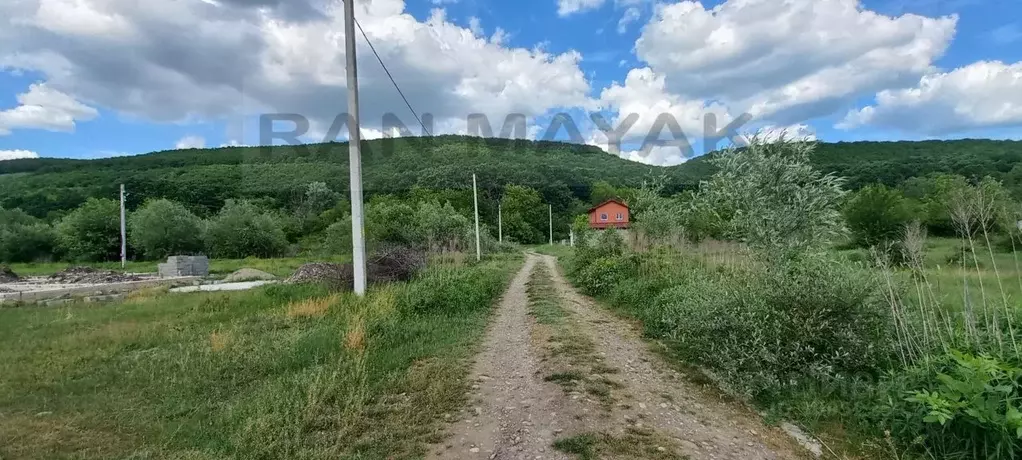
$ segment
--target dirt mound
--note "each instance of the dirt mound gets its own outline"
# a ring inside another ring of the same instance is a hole
[[[367,264],[368,278],[370,283],[382,283],[398,281],[407,281],[411,279],[422,269],[426,266],[427,260],[425,253],[414,249],[402,247],[382,248],[368,258]]]
[[[20,281],[20,277],[15,273],[9,267],[5,265],[0,265],[0,283],[8,283]]]
[[[317,283],[323,283],[333,289],[351,290],[353,285],[353,270],[351,264],[313,263],[303,264],[297,271],[284,281],[288,284]]]
[[[225,277],[223,281],[230,283],[254,281],[267,281],[277,279],[274,275],[255,269],[243,268],[236,271]]]
[[[71,267],[48,277],[48,280],[53,283],[68,284],[96,284],[115,283],[135,281],[141,281],[140,277],[109,270],[101,270],[91,267]]]

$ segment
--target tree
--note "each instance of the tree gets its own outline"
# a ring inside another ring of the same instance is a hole
[[[520,243],[539,243],[546,240],[542,237],[546,232],[542,230],[546,228],[547,214],[547,207],[539,193],[534,189],[518,185],[507,185],[502,200],[504,231],[505,235],[512,241]]]
[[[450,203],[441,204],[434,202],[424,202],[419,204],[414,216],[414,221],[418,229],[416,233],[423,239],[423,243],[432,251],[457,251],[466,250],[474,240],[474,227],[468,218],[458,213]]]
[[[56,226],[58,244],[70,259],[78,261],[101,261],[118,259],[120,255],[120,206],[117,201],[108,199],[89,198],[84,204],[63,218]]]
[[[181,255],[192,254],[202,251],[203,243],[201,235],[203,222],[180,203],[164,199],[149,200],[131,215],[128,221],[129,240],[134,248],[149,260],[163,259],[171,255]]]
[[[253,204],[246,201],[227,200],[225,205],[216,216],[208,222],[205,234],[206,248],[213,257],[222,258],[269,257],[279,256],[286,252],[288,245],[286,237],[274,217]]]
[[[913,209],[908,200],[904,198],[901,192],[881,184],[874,184],[866,187],[854,194],[845,207],[844,214],[850,230],[857,244],[864,247],[881,245],[902,239],[905,226],[915,218]]]
[[[968,194],[969,184],[965,177],[959,175],[942,173],[908,179],[900,186],[906,197],[917,199],[922,203],[920,211],[922,220],[930,234],[938,236],[953,236],[957,234],[956,226],[952,217],[951,209],[963,194]]]
[[[785,141],[767,143],[754,138],[746,148],[732,149],[716,156],[713,161],[718,170],[700,189],[699,198],[723,225],[725,236],[746,242],[756,248],[786,252],[799,251],[822,248],[845,231],[838,204],[845,194],[841,179],[818,171],[808,161],[816,143],[804,141]]]
[[[0,207],[0,262],[29,262],[55,259],[56,236],[52,227],[19,209],[6,210]]]
[[[415,221],[415,210],[401,199],[393,196],[375,196],[366,207],[366,213],[365,228],[367,241],[375,243],[407,245],[418,243],[421,239],[418,234],[418,228]]]

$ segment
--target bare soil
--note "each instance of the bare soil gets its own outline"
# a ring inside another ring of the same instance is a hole
[[[450,435],[446,441],[431,447],[429,457],[435,459],[569,459],[578,457],[552,448],[555,441],[600,440],[608,449],[598,451],[599,458],[785,459],[808,458],[808,454],[779,428],[766,426],[757,414],[723,397],[718,392],[691,382],[652,351],[634,326],[604,310],[576,292],[558,272],[554,257],[530,254],[501,301],[472,372],[471,405],[450,418]],[[529,313],[527,282],[538,263],[547,265],[560,304],[568,314],[559,330],[537,322]],[[600,379],[612,384],[596,391],[559,385],[556,377],[566,375],[565,369],[591,383]],[[586,345],[587,351],[569,356],[565,352],[565,331]],[[606,369],[602,376],[597,369]]]

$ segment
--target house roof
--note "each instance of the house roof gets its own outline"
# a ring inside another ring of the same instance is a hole
[[[625,207],[626,209],[630,209],[629,206],[622,201],[617,199],[609,199],[589,209],[586,213],[591,213],[596,210],[610,203],[616,203],[620,205]]]

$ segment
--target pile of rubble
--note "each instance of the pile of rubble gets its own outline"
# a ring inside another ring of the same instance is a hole
[[[20,280],[19,276],[11,270],[11,268],[5,265],[0,265],[0,283],[11,283],[16,282]]]
[[[142,281],[141,277],[108,270],[101,270],[90,267],[71,267],[48,277],[48,281],[52,283],[67,284],[99,284],[118,283],[136,281]]]
[[[352,290],[353,282],[353,269],[351,264],[313,263],[303,264],[297,271],[284,281],[288,284],[321,283],[333,289],[343,290],[345,289]]]
[[[414,249],[401,247],[392,247],[379,250],[367,259],[367,280],[371,284],[410,280],[422,269],[426,266],[427,258],[423,252]],[[310,263],[301,266],[293,275],[285,280],[285,284],[314,283],[322,283],[333,289],[344,290],[350,290],[353,286],[353,264]]]
[[[276,280],[275,276],[269,273],[255,269],[247,268],[242,268],[226,276],[222,281],[225,283],[233,283],[257,281],[269,281]]]

